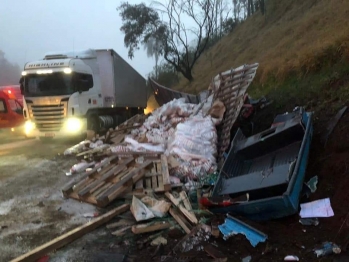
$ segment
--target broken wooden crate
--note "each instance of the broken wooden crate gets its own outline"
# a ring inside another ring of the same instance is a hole
[[[150,160],[144,159],[144,163],[136,163],[135,158],[131,157],[124,159],[120,159],[116,156],[111,156],[101,165],[75,178],[63,187],[62,192],[65,197],[71,198],[96,205],[100,207],[104,207],[117,198],[123,197],[127,193],[139,195],[140,194],[146,194],[150,192],[165,192],[171,190],[168,171],[166,156],[161,156],[161,160]],[[150,180],[151,185],[148,184]]]

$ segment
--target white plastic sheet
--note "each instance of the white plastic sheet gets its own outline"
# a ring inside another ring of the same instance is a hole
[[[300,215],[303,218],[322,217],[330,217],[334,216],[334,213],[331,206],[330,199],[328,198],[324,198],[326,199],[317,200],[312,202],[306,203],[300,205],[301,208]]]

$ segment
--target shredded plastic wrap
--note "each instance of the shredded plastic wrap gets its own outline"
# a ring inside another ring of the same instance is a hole
[[[88,147],[89,149],[89,146],[91,142],[92,141],[86,140],[79,143],[80,144],[74,145],[75,146],[69,148],[64,151],[64,155],[68,155],[77,154],[87,149]]]

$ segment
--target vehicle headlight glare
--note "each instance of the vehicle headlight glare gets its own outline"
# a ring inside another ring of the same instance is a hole
[[[66,68],[62,71],[64,71],[64,73],[68,74],[72,73],[72,70],[70,68]]]
[[[25,127],[25,133],[28,134],[34,129],[35,129],[35,123],[34,123],[30,121],[26,121],[25,124],[24,129]]]
[[[75,132],[80,130],[82,125],[80,120],[76,118],[69,118],[66,123],[66,127],[68,131]]]

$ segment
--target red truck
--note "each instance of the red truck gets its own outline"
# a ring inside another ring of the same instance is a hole
[[[23,108],[23,95],[21,94],[20,85],[9,85],[5,86],[0,86],[0,91],[2,91],[6,93],[11,99],[16,99],[21,105]]]
[[[0,132],[5,133],[9,132],[21,135],[25,135],[24,128],[25,120],[23,116],[23,107],[21,104],[14,96],[3,90],[0,90]]]

